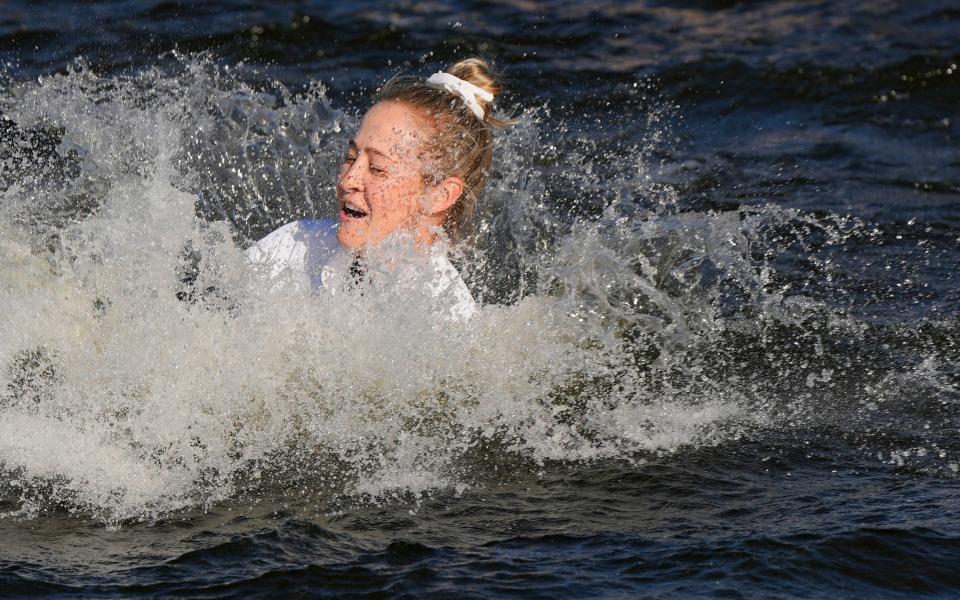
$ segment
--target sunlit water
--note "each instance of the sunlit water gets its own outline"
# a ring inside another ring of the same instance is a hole
[[[957,12],[936,4],[898,11],[902,31],[837,5],[741,7],[564,7],[552,22],[523,7],[497,8],[522,25],[451,4],[449,18],[357,8],[252,13],[236,6],[232,26],[200,10],[171,14],[164,4],[134,3],[125,15],[73,15],[107,25],[97,46],[64,50],[77,37],[70,20],[41,49],[22,36],[51,15],[24,6],[3,32],[13,50],[1,93],[0,255],[0,590],[23,593],[252,595],[278,593],[584,596],[906,594],[957,590],[960,397],[960,165],[957,161]],[[336,295],[280,293],[249,264],[242,250],[277,226],[298,218],[333,216],[335,171],[373,86],[396,65],[426,74],[452,56],[497,49],[512,93],[502,103],[519,124],[498,135],[496,160],[472,246],[454,258],[483,308],[469,323],[450,323],[416,290],[363,286]],[[126,35],[121,17],[151,31],[143,53],[109,40]],[[470,23],[507,32],[535,31],[500,47],[468,28]],[[333,30],[341,43],[367,39],[355,55],[324,39]],[[550,43],[551,35],[586,45],[578,54]],[[863,38],[872,42],[854,61],[844,49]],[[826,22],[841,22],[830,35],[809,33]],[[167,53],[171,39],[194,50]]]

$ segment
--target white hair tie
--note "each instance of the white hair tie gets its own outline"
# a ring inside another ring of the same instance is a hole
[[[471,83],[446,72],[436,72],[426,80],[426,84],[432,87],[445,90],[462,98],[464,102],[477,118],[483,121],[485,112],[476,97],[491,103],[494,99],[493,94]]]

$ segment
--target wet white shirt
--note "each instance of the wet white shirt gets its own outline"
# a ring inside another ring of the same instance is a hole
[[[355,256],[342,248],[336,238],[337,222],[330,220],[304,220],[290,223],[277,229],[247,249],[246,253],[252,263],[260,268],[269,269],[269,275],[276,283],[275,289],[293,288],[317,291],[324,289],[334,291],[350,278],[350,270]],[[477,313],[478,308],[469,290],[441,247],[433,247],[416,266],[416,277],[399,278],[425,282],[431,295],[448,307],[450,317],[460,320],[468,319]]]

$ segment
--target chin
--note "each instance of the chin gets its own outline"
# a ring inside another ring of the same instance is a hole
[[[337,232],[337,239],[341,246],[351,250],[358,250],[365,245],[365,237],[359,235],[355,232],[350,231],[351,227],[344,227],[342,222]]]

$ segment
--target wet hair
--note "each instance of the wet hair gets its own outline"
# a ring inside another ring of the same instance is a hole
[[[401,103],[420,112],[432,121],[437,132],[429,150],[432,165],[424,175],[433,185],[450,176],[459,176],[464,182],[464,190],[457,202],[448,210],[443,223],[444,230],[452,241],[459,242],[469,235],[479,196],[486,182],[493,156],[493,129],[507,126],[512,122],[493,116],[490,104],[477,97],[485,117],[480,119],[469,109],[461,98],[445,90],[426,85],[426,79],[402,76],[391,79],[376,93],[375,102],[387,101]],[[490,92],[495,98],[503,90],[487,61],[477,58],[470,58],[458,62],[449,67],[446,72]]]

